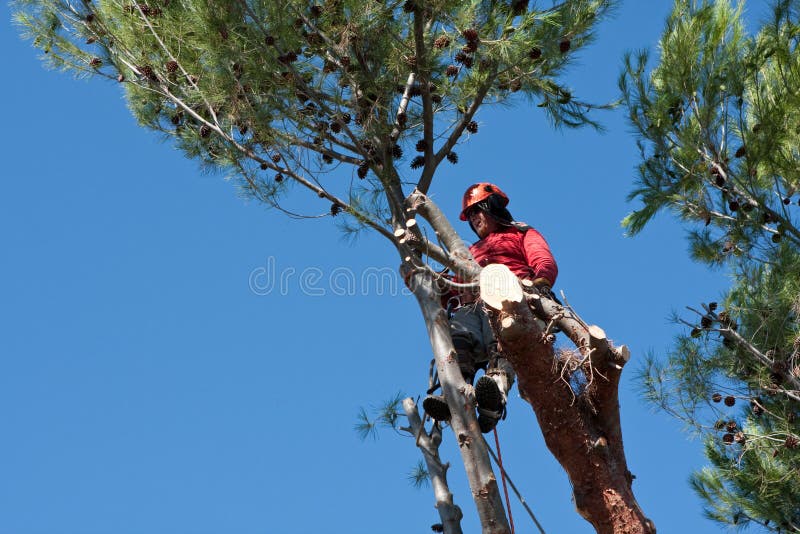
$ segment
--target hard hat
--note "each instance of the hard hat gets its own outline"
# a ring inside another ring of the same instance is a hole
[[[508,206],[509,200],[508,196],[499,188],[493,184],[485,182],[481,182],[472,185],[465,191],[462,202],[462,210],[459,218],[463,221],[467,220],[466,212],[469,208],[495,194],[499,196],[502,207]]]

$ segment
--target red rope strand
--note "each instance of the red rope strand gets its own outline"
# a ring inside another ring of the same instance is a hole
[[[501,475],[505,497],[511,531],[511,534],[515,534],[515,529],[514,524],[507,487],[505,474],[505,470],[503,466],[501,450],[497,431],[495,426],[494,433],[498,459],[498,464],[500,468]]]

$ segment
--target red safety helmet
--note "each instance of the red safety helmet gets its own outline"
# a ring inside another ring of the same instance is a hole
[[[467,221],[466,211],[474,205],[486,199],[491,195],[496,194],[502,199],[501,202],[503,207],[507,206],[509,202],[508,196],[499,188],[493,184],[485,182],[481,182],[472,185],[465,191],[462,202],[462,210],[459,218],[463,221]]]

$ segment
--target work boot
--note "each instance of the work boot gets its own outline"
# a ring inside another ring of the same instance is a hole
[[[428,395],[423,401],[422,405],[425,412],[433,419],[437,421],[449,421],[451,417],[451,412],[443,396],[439,395]]]
[[[506,399],[505,390],[508,386],[508,382],[505,373],[501,371],[497,371],[493,376],[483,375],[477,382],[475,388],[475,392],[478,409],[478,423],[482,433],[487,433],[493,430],[497,424],[499,420],[505,416],[505,411]]]

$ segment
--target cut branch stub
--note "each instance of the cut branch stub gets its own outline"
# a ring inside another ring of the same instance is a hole
[[[482,299],[486,305],[493,309],[500,311],[509,311],[524,301],[524,295],[518,278],[507,266],[500,264],[492,264],[485,267],[481,272],[479,279],[480,293]]]

